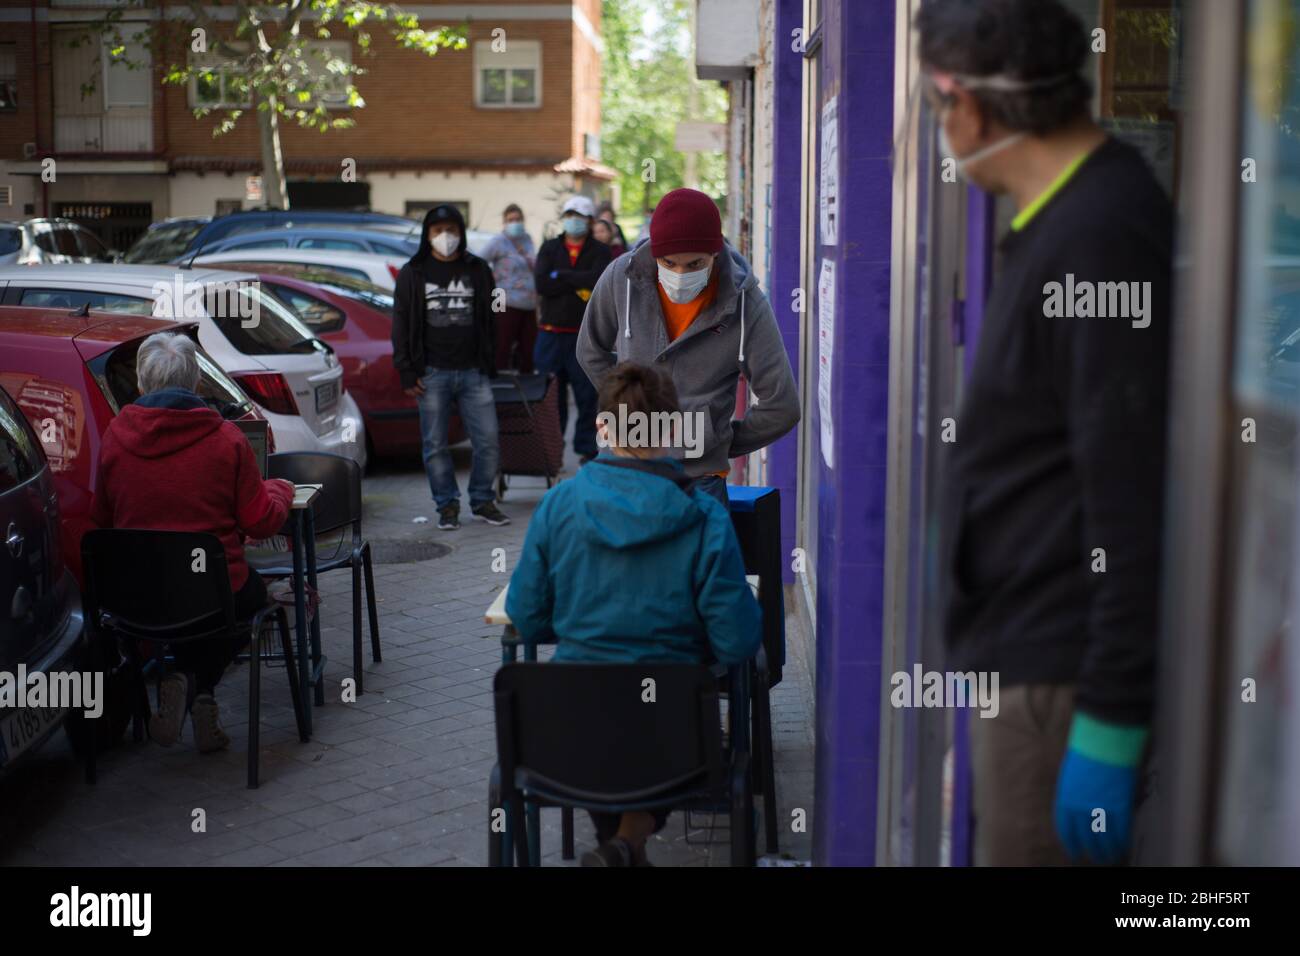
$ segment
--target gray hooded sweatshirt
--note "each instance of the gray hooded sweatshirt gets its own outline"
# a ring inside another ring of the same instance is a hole
[[[672,377],[683,412],[704,411],[703,456],[691,458],[688,449],[673,450],[690,477],[726,471],[730,460],[764,448],[791,430],[800,420],[799,399],[790,363],[770,306],[746,260],[727,243],[713,264],[720,272],[715,299],[677,339],[670,343],[657,291],[657,264],[645,239],[626,254],[615,259],[598,280],[586,308],[577,342],[577,358],[597,389],[605,373],[618,363],[629,361],[666,370]],[[738,379],[743,372],[748,383],[752,402],[743,420],[733,421]]]

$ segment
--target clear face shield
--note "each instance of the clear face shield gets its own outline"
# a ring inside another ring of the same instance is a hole
[[[913,123],[919,123],[922,131],[941,126],[943,113],[955,101],[955,88],[971,91],[982,90],[996,92],[1016,93],[1049,89],[1063,84],[1075,78],[1076,73],[1064,73],[1036,80],[1025,80],[1003,74],[976,76],[932,70],[922,70],[913,83],[904,108],[903,120],[897,131],[891,154],[891,170],[906,161],[912,138]],[[928,134],[921,142],[930,143],[933,138]]]

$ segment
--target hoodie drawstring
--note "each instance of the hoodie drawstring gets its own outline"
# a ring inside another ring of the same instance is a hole
[[[741,292],[740,313],[740,323],[741,329],[740,342],[738,356],[738,361],[744,363],[745,314],[744,316],[745,291],[742,286]]]
[[[630,277],[626,281],[625,310],[625,338],[630,338]]]

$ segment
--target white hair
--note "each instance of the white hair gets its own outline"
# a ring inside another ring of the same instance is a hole
[[[195,392],[200,380],[200,370],[197,359],[195,343],[185,334],[161,332],[150,336],[140,346],[137,354],[136,367],[139,391],[141,395],[167,388],[182,388]]]

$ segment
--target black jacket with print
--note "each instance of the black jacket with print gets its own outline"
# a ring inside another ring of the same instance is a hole
[[[396,280],[392,327],[393,363],[404,389],[414,387],[428,365],[434,364],[426,354],[425,339],[426,308],[425,285],[422,263],[433,254],[427,233],[432,222],[450,219],[458,224],[462,238],[458,259],[471,278],[474,292],[474,321],[480,370],[489,377],[495,377],[495,325],[492,303],[495,279],[487,262],[469,252],[465,240],[466,231],[463,218],[456,206],[442,205],[429,210],[424,219],[419,247],[416,253],[402,268]]]

